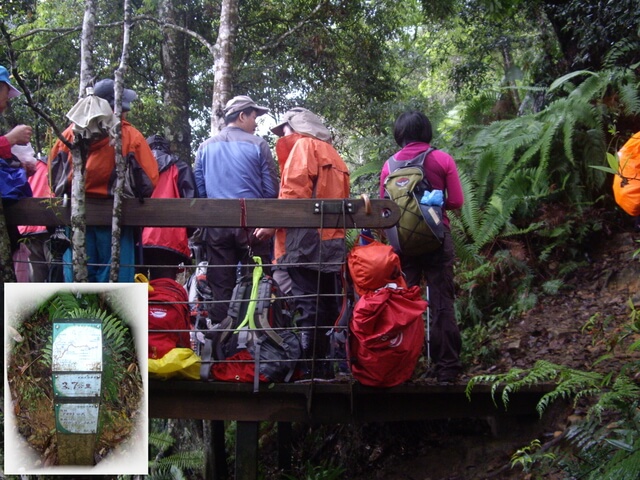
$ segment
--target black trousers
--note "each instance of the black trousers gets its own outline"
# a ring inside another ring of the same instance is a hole
[[[208,309],[212,323],[219,323],[226,317],[233,290],[237,280],[239,264],[252,263],[251,254],[260,256],[265,269],[265,273],[269,273],[272,255],[271,240],[260,242],[253,236],[253,230],[238,228],[206,228],[204,234],[206,246],[206,259],[209,265],[207,272],[207,280],[212,291],[213,298],[216,302],[211,305]]]
[[[326,273],[302,267],[288,267],[287,269],[292,283],[291,288],[292,300],[298,315],[296,322],[301,329],[303,347],[305,355],[313,353],[315,347],[315,358],[324,358],[328,352],[329,338],[326,334],[335,323],[340,312],[341,299],[339,295],[340,291],[338,281],[339,277],[337,273]]]
[[[455,293],[453,265],[455,256],[453,244],[450,232],[446,231],[443,246],[434,252],[415,257],[400,256],[403,270],[409,286],[420,285],[422,280],[426,281],[429,291],[430,341],[430,353],[438,376],[445,376],[457,374],[461,371],[460,355],[462,343],[459,329],[455,317],[454,307]]]

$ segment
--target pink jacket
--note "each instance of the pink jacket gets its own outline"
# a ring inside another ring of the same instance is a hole
[[[462,207],[464,200],[462,188],[454,159],[444,151],[436,149],[427,156],[424,163],[426,177],[434,189],[442,190],[445,194],[446,201],[443,211],[444,215],[443,220],[446,226],[449,227],[449,220],[446,214],[446,210],[454,210]],[[407,145],[392,157],[398,161],[411,160],[423,152],[430,148],[429,144],[421,142],[414,142]],[[384,183],[389,173],[388,162],[385,162],[380,175],[380,185],[379,189],[380,197],[384,199]]]
[[[38,160],[36,162],[36,170],[34,174],[27,179],[33,191],[33,197],[50,198],[54,196],[51,191],[48,179],[48,167],[46,161]],[[43,233],[47,231],[46,226],[35,226],[32,225],[28,226],[18,226],[18,229],[21,235]]]

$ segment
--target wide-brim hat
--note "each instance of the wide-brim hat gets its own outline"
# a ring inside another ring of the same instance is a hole
[[[267,113],[270,110],[266,107],[260,106],[255,103],[249,96],[243,95],[233,97],[233,98],[229,100],[225,106],[224,111],[225,116],[228,116],[234,113],[236,113],[250,107],[257,111],[257,117]]]
[[[3,82],[7,84],[9,88],[8,98],[11,99],[21,95],[21,92],[12,85],[9,80],[10,76],[8,70],[4,67],[0,65],[0,82]]]
[[[93,88],[93,94],[108,101],[113,110],[114,109],[115,87],[115,83],[113,79],[108,78],[98,81]],[[122,95],[122,111],[130,111],[132,102],[137,98],[137,94],[132,90],[124,88]]]
[[[320,117],[309,110],[302,107],[294,107],[285,113],[279,123],[270,130],[278,136],[284,136],[284,126],[288,124],[295,132],[312,136],[324,141],[331,141],[331,134]]]

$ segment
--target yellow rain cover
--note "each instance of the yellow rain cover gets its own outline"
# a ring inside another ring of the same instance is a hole
[[[149,378],[165,380],[171,378],[198,380],[200,379],[200,367],[201,359],[194,351],[188,348],[175,348],[171,350],[160,359],[148,359]]]

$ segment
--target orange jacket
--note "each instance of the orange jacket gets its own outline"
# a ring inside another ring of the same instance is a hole
[[[348,198],[350,194],[349,172],[347,166],[333,146],[329,143],[310,136],[295,133],[280,138],[276,145],[276,155],[282,172],[279,199],[322,198],[331,199]],[[277,229],[275,241],[275,258],[278,263],[341,263],[344,259],[344,229],[328,229]],[[322,265],[321,270],[333,271],[340,269],[340,265]],[[318,266],[306,265],[307,268],[318,268]]]
[[[115,184],[115,149],[111,144],[108,136],[90,143],[85,172],[85,180],[86,196],[92,198],[105,198],[112,197]],[[134,155],[136,160],[146,177],[144,181],[148,183],[145,196],[149,197],[158,181],[159,174],[157,162],[143,135],[127,121],[122,120],[122,151],[125,158],[130,154]],[[68,174],[64,187],[53,184],[56,195],[60,196],[63,192],[69,193],[71,184],[72,160],[69,149],[58,139],[49,155],[49,168],[51,173],[58,162],[67,162]],[[71,124],[63,133],[64,137],[71,142],[75,141]],[[52,172],[51,181],[56,182],[56,176]]]

